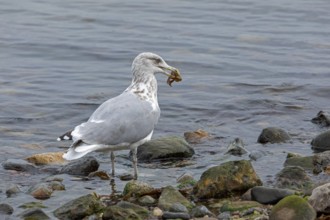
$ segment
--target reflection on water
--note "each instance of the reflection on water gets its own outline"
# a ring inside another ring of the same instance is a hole
[[[214,139],[206,143],[194,146],[196,153],[188,166],[163,167],[140,165],[141,178],[153,185],[175,184],[175,178],[188,171],[197,178],[207,168],[235,158],[223,155],[225,147],[237,137],[241,137],[249,151],[262,149],[268,154],[254,163],[254,167],[265,182],[271,182],[274,176],[281,168],[287,151],[311,155],[310,140],[322,130],[308,121],[319,111],[329,109],[330,46],[329,41],[330,29],[326,28],[330,22],[329,5],[326,0],[302,1],[211,1],[192,2],[188,1],[100,1],[96,2],[77,0],[68,2],[59,0],[46,2],[38,1],[19,2],[15,0],[3,2],[0,11],[0,86],[0,137],[1,143],[0,162],[9,158],[23,158],[34,153],[57,151],[70,144],[55,142],[57,136],[86,120],[98,105],[109,98],[120,94],[130,83],[130,66],[134,56],[143,51],[151,51],[159,54],[170,64],[180,69],[184,80],[171,88],[166,85],[166,78],[159,75],[159,101],[162,113],[159,123],[154,132],[154,138],[166,135],[181,135],[185,132],[201,128],[213,135]],[[268,126],[278,126],[288,131],[293,137],[292,143],[273,146],[261,146],[255,142],[261,130]],[[12,181],[28,184],[31,180],[22,174],[15,174],[0,169],[3,186]],[[124,173],[131,168],[125,151],[119,153],[118,172]],[[102,182],[91,182],[91,188],[104,194],[110,191],[110,187]],[[94,153],[101,162],[101,169],[110,170],[110,156]],[[67,186],[78,194],[87,189],[72,184],[66,175]],[[125,183],[116,178],[116,189],[121,191]],[[56,199],[45,203],[57,203]]]

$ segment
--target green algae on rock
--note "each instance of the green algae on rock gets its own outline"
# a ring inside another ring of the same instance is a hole
[[[316,213],[312,206],[304,199],[300,197],[295,195],[291,195],[291,196],[286,197],[276,204],[273,208],[270,214],[269,219],[270,220],[314,220],[316,217]]]
[[[179,203],[183,205],[189,210],[195,206],[177,190],[173,187],[172,186],[168,186],[163,189],[161,194],[159,198],[158,205],[162,210],[170,210],[171,206],[176,203]]]
[[[203,173],[200,179],[194,187],[193,194],[199,199],[220,198],[237,194],[244,192],[250,188],[255,186],[262,185],[262,183],[260,179],[256,173],[250,161],[246,160],[240,160],[238,161],[230,161],[209,169]]]

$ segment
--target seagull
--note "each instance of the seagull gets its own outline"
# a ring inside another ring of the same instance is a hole
[[[131,150],[133,154],[132,160],[134,171],[133,179],[138,179],[137,162],[137,148],[151,139],[154,129],[160,116],[160,110],[157,98],[157,81],[155,75],[157,73],[161,73],[168,77],[167,83],[170,87],[174,81],[178,82],[182,80],[179,70],[167,64],[161,56],[148,52],[142,52],[133,60],[132,67],[132,82],[124,92],[119,95],[104,102],[97,108],[87,121],[77,126],[71,131],[67,132],[58,138],[59,141],[64,140],[73,140],[72,144],[62,158],[68,160],[72,160],[80,158],[93,151],[110,151],[111,164],[112,168],[112,176],[115,176],[115,158],[114,151],[123,150]]]

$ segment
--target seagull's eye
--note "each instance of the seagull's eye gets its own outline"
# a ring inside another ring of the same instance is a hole
[[[157,58],[151,58],[151,60],[152,60],[157,64],[161,63],[161,59]]]

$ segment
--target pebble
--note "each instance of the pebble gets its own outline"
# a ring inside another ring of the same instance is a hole
[[[157,207],[156,206],[153,210],[152,214],[157,217],[161,217],[163,215],[163,211],[159,208]]]
[[[190,219],[190,215],[187,213],[173,212],[169,212],[167,211],[163,213],[162,218],[165,219],[177,219],[188,220]]]

